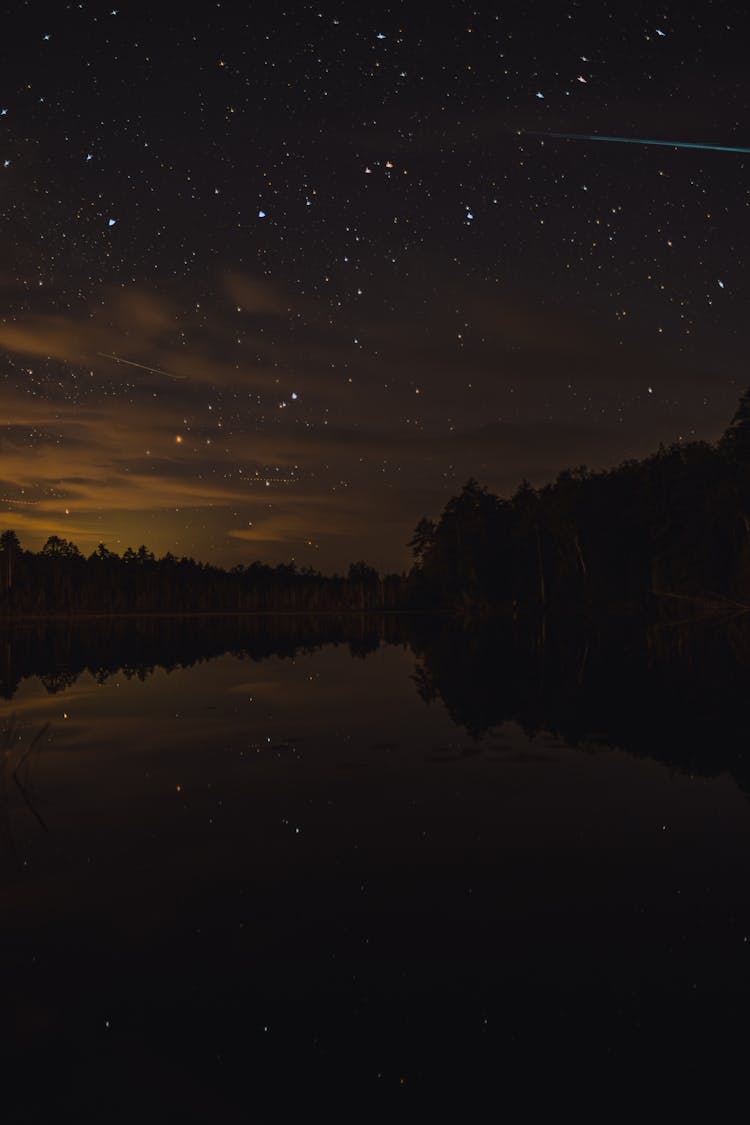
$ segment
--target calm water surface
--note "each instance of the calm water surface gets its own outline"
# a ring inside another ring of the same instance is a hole
[[[363,656],[344,643],[256,660],[240,649],[168,671],[160,666],[91,672],[45,651],[42,680],[27,667],[4,702],[2,938],[5,970],[5,1054],[19,1076],[13,1119],[32,1120],[41,1103],[80,1119],[129,1120],[147,1088],[154,1119],[169,1119],[165,1105],[205,1120],[285,1120],[281,1107],[298,1094],[404,1099],[454,1086],[465,1090],[511,1082],[523,1067],[543,1068],[571,1052],[600,1060],[647,1058],[666,1038],[682,1050],[740,1017],[750,995],[750,804],[731,769],[710,777],[603,744],[602,732],[591,731],[573,748],[540,719],[533,737],[512,717],[473,732],[453,719],[439,693],[424,702],[424,650],[375,640]],[[456,678],[472,674],[469,655],[456,651]],[[483,654],[482,676],[494,677]],[[666,763],[679,751],[665,745]]]

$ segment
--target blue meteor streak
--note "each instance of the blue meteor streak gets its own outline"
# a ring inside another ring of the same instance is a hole
[[[652,139],[617,137],[612,136],[529,131],[527,135],[535,136],[588,141],[603,141],[607,142],[703,150],[750,154],[750,147],[741,147],[678,141],[664,141]]]

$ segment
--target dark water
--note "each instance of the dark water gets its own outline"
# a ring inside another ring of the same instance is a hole
[[[295,1105],[407,1112],[454,1092],[464,1103],[558,1074],[575,1085],[578,1074],[643,1068],[744,1057],[750,981],[750,724],[746,635],[742,628],[549,627],[502,622],[471,629],[435,619],[304,620],[287,618],[19,624],[2,631],[4,761],[1,840],[4,1043],[8,1120],[291,1120]]]

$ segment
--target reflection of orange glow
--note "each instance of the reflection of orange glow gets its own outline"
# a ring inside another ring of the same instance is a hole
[[[175,436],[175,440],[176,444],[182,444],[183,440],[182,436],[178,434],[178,435]]]
[[[181,792],[182,788],[180,784],[176,785],[176,790],[177,792]]]

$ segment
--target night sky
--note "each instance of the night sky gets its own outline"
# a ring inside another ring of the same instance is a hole
[[[129,544],[230,565],[257,559],[339,571],[361,556],[382,570],[408,566],[407,541],[420,515],[436,515],[470,475],[507,496],[523,477],[540,486],[567,466],[607,467],[675,441],[718,438],[748,382],[750,154],[530,135],[555,132],[750,147],[746,7],[736,4],[519,3],[482,7],[460,4],[143,4],[116,2],[5,5],[0,46],[0,465],[1,527],[15,527],[25,547],[38,549],[50,533],[65,536],[88,554],[100,541],[119,553]]]

